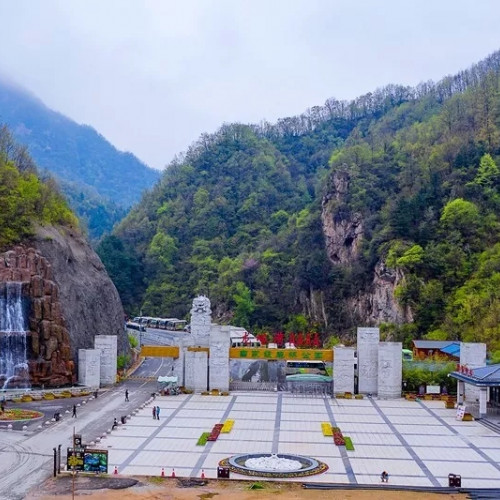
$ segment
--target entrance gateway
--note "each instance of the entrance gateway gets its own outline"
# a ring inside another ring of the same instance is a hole
[[[241,334],[241,328],[212,324],[210,300],[204,296],[198,296],[193,301],[191,312],[191,331],[180,339],[177,346],[142,346],[142,354],[146,356],[174,357],[172,375],[177,377],[179,384],[195,392],[204,392],[208,390],[218,390],[224,392],[231,390],[287,390],[296,392],[328,394],[354,392],[357,375],[360,393],[378,395],[383,398],[401,398],[402,374],[402,344],[398,342],[380,342],[379,328],[358,328],[357,357],[355,347],[336,347],[332,349],[281,349],[252,346],[231,347],[231,339]],[[333,365],[334,381],[329,374],[328,365]]]

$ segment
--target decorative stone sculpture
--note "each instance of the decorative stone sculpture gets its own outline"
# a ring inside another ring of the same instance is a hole
[[[191,312],[191,335],[193,344],[208,347],[211,324],[211,307],[210,300],[205,296],[198,296],[193,299],[193,302]]]

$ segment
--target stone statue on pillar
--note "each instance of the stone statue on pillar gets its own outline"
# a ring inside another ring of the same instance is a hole
[[[203,295],[201,295],[194,298],[191,310],[191,336],[194,345],[204,346],[208,347],[210,338],[211,320],[211,306],[209,298]]]

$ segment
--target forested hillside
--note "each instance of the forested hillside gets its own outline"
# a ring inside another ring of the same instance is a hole
[[[297,331],[316,328],[324,335],[352,335],[355,325],[380,324],[387,338],[408,341],[415,337],[448,338],[487,342],[491,350],[500,350],[500,169],[500,53],[496,53],[468,70],[435,84],[429,82],[413,88],[392,85],[347,103],[333,100],[302,115],[259,126],[225,125],[215,134],[202,136],[185,155],[172,163],[157,186],[101,246],[100,253],[129,311],[152,315],[185,316],[194,293],[207,293],[213,302],[217,319],[256,329]]]
[[[0,130],[0,250],[4,250],[10,246],[30,237],[33,233],[33,223],[65,225],[77,229],[78,221],[69,208],[65,199],[58,191],[54,182],[49,180],[45,182],[41,181],[37,174],[36,168],[26,149],[15,142],[9,130],[4,125]]]
[[[131,154],[118,151],[103,137],[91,127],[77,124],[68,118],[47,108],[43,103],[23,90],[0,80],[0,122],[7,125],[16,139],[26,145],[41,172],[45,170],[57,179],[62,189],[92,238],[98,238],[103,232],[110,231],[114,224],[123,218],[129,207],[138,201],[143,191],[151,187],[160,176],[159,172],[148,167]]]

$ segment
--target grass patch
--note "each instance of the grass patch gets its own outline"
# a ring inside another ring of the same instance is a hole
[[[354,446],[350,437],[348,437],[344,436],[345,446],[346,450],[350,451],[354,451]]]
[[[200,446],[205,446],[207,442],[209,435],[210,437],[210,432],[204,432],[200,437],[197,442],[197,445]]]
[[[255,482],[257,483],[252,483],[248,488],[248,489],[253,490],[260,490],[265,488],[264,484],[263,484],[259,482]]]

